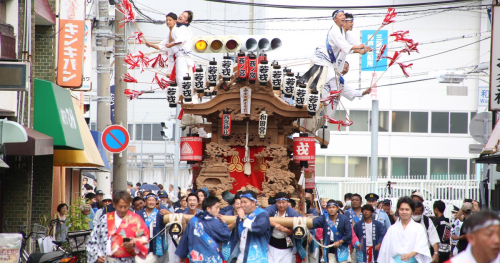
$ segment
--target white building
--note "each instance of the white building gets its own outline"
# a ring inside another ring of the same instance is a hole
[[[418,48],[420,52],[402,56],[397,62],[412,62],[413,66],[409,71],[410,77],[406,79],[398,65],[393,65],[378,83],[378,94],[380,114],[379,135],[379,177],[391,179],[411,179],[452,180],[472,178],[479,172],[471,161],[477,154],[469,154],[469,144],[477,143],[469,134],[469,126],[472,116],[487,109],[478,105],[478,90],[480,86],[488,86],[487,74],[470,74],[479,63],[490,62],[490,20],[486,7],[479,2],[459,2],[453,5],[426,5],[411,7],[395,7],[398,13],[397,22],[382,28],[390,33],[400,30],[410,30],[409,37],[420,44]],[[224,4],[195,0],[165,3],[158,0],[135,0],[136,6],[153,19],[163,20],[165,14],[171,11],[179,14],[184,10],[193,10],[195,19],[191,26],[195,36],[218,35],[248,35],[253,28],[253,33],[282,38],[283,48],[268,54],[269,61],[275,60],[297,72],[303,73],[308,69],[310,57],[317,46],[323,44],[328,30],[334,22],[330,18],[334,8],[324,8],[312,10],[303,8],[293,9],[255,7],[253,11],[253,22],[249,22],[251,6]],[[339,178],[359,178],[366,181],[370,176],[369,158],[371,153],[370,112],[372,103],[370,96],[352,101],[341,99],[354,124],[338,131],[336,125],[329,125],[331,133],[330,145],[327,150],[317,147],[316,170],[316,180],[321,181]],[[146,94],[129,102],[129,128],[132,132],[132,156],[137,156],[138,168],[134,168],[132,159],[129,180],[137,181],[141,158],[146,168],[156,167],[156,177],[141,177],[143,181],[171,182],[170,161],[164,174],[164,156],[170,157],[174,150],[171,140],[163,141],[160,122],[168,122],[175,117],[174,111],[168,108],[164,91],[151,94]],[[355,15],[353,35],[358,39],[361,35],[360,30],[377,30],[385,15],[386,8],[367,9],[355,8],[344,8]],[[345,76],[347,84],[364,89],[370,86],[372,71],[360,71],[360,56],[352,53],[347,59],[350,64],[350,72]],[[307,6],[321,5],[352,6],[352,1],[293,1],[254,1],[259,3]],[[159,41],[166,35],[167,26],[148,23],[137,23],[148,39]],[[467,79],[457,84],[439,83],[436,76],[444,72],[469,73]],[[398,5],[404,1],[357,1],[357,6]],[[142,81],[150,82],[154,74],[147,72],[141,74],[136,70],[129,73]],[[196,60],[203,64],[220,54],[196,54]],[[149,51],[144,45],[129,44],[130,52]],[[129,89],[148,90],[153,85],[141,84],[129,84]],[[390,54],[403,45],[396,43],[388,43]],[[180,187],[186,187],[189,180],[185,179]],[[130,34],[137,30],[129,27]],[[340,112],[345,119],[345,111]],[[91,122],[96,120],[93,114]]]

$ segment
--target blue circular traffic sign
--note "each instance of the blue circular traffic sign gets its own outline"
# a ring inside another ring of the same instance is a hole
[[[103,131],[102,136],[102,143],[105,149],[112,153],[119,153],[125,150],[128,146],[130,139],[129,133],[125,128],[119,125],[113,125],[108,127]]]

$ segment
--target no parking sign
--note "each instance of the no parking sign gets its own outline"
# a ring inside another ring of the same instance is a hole
[[[106,150],[112,153],[119,153],[125,150],[128,146],[130,138],[128,131],[123,127],[119,125],[113,125],[108,127],[103,131],[102,136],[102,144]]]

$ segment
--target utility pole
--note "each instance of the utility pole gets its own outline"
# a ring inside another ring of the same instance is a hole
[[[109,7],[108,0],[99,0],[97,7],[97,29],[94,31],[96,40],[97,62],[97,130],[102,133],[111,123],[110,112],[110,105],[111,101],[110,90],[110,74],[111,70],[110,63],[110,58],[113,48],[109,41],[112,37],[111,27],[109,25]],[[111,173],[97,172],[97,188],[105,193],[111,193]],[[110,154],[106,152],[109,161]]]
[[[372,88],[372,92],[371,96],[372,100],[371,123],[371,168],[370,178],[371,184],[371,192],[375,194],[378,189],[376,189],[376,183],[378,180],[378,140],[379,118],[379,106],[378,93],[377,88],[375,83]],[[377,73],[372,73],[375,74]]]
[[[128,128],[127,113],[127,106],[128,102],[126,97],[124,95],[124,91],[127,87],[127,83],[122,80],[122,75],[127,73],[127,69],[123,62],[124,58],[127,54],[126,36],[125,27],[120,27],[120,22],[125,17],[119,11],[115,10],[115,67],[115,123],[122,126],[127,129]],[[127,158],[128,154],[126,149],[122,153],[113,155],[113,169],[114,173],[113,182],[113,190],[126,190],[127,188],[128,169]]]
[[[174,156],[174,195],[177,196],[178,188],[179,169],[180,159],[180,135],[182,131],[180,126],[182,121],[177,118],[179,116],[181,109],[181,105],[177,103],[176,110],[176,118],[174,132],[175,149]],[[194,181],[193,184],[194,186]]]

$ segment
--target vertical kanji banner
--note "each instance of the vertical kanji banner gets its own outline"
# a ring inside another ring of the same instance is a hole
[[[61,0],[60,5],[58,43],[57,84],[62,87],[77,88],[82,87],[83,77],[83,56],[84,52],[85,14],[85,1],[81,0]]]
[[[500,48],[498,48],[500,44],[500,6],[498,5],[492,7],[492,18],[491,43],[490,72],[490,78],[489,111],[500,111]]]
[[[372,37],[376,30],[362,30],[362,43],[367,43],[367,45],[374,49],[372,52],[369,52],[362,56],[362,62],[361,71],[387,71],[387,58],[381,58],[380,61],[376,62],[377,57],[377,53],[381,46],[388,43],[388,30],[379,30],[376,35]],[[388,54],[384,54],[385,57]],[[370,42],[368,40],[371,38]]]

